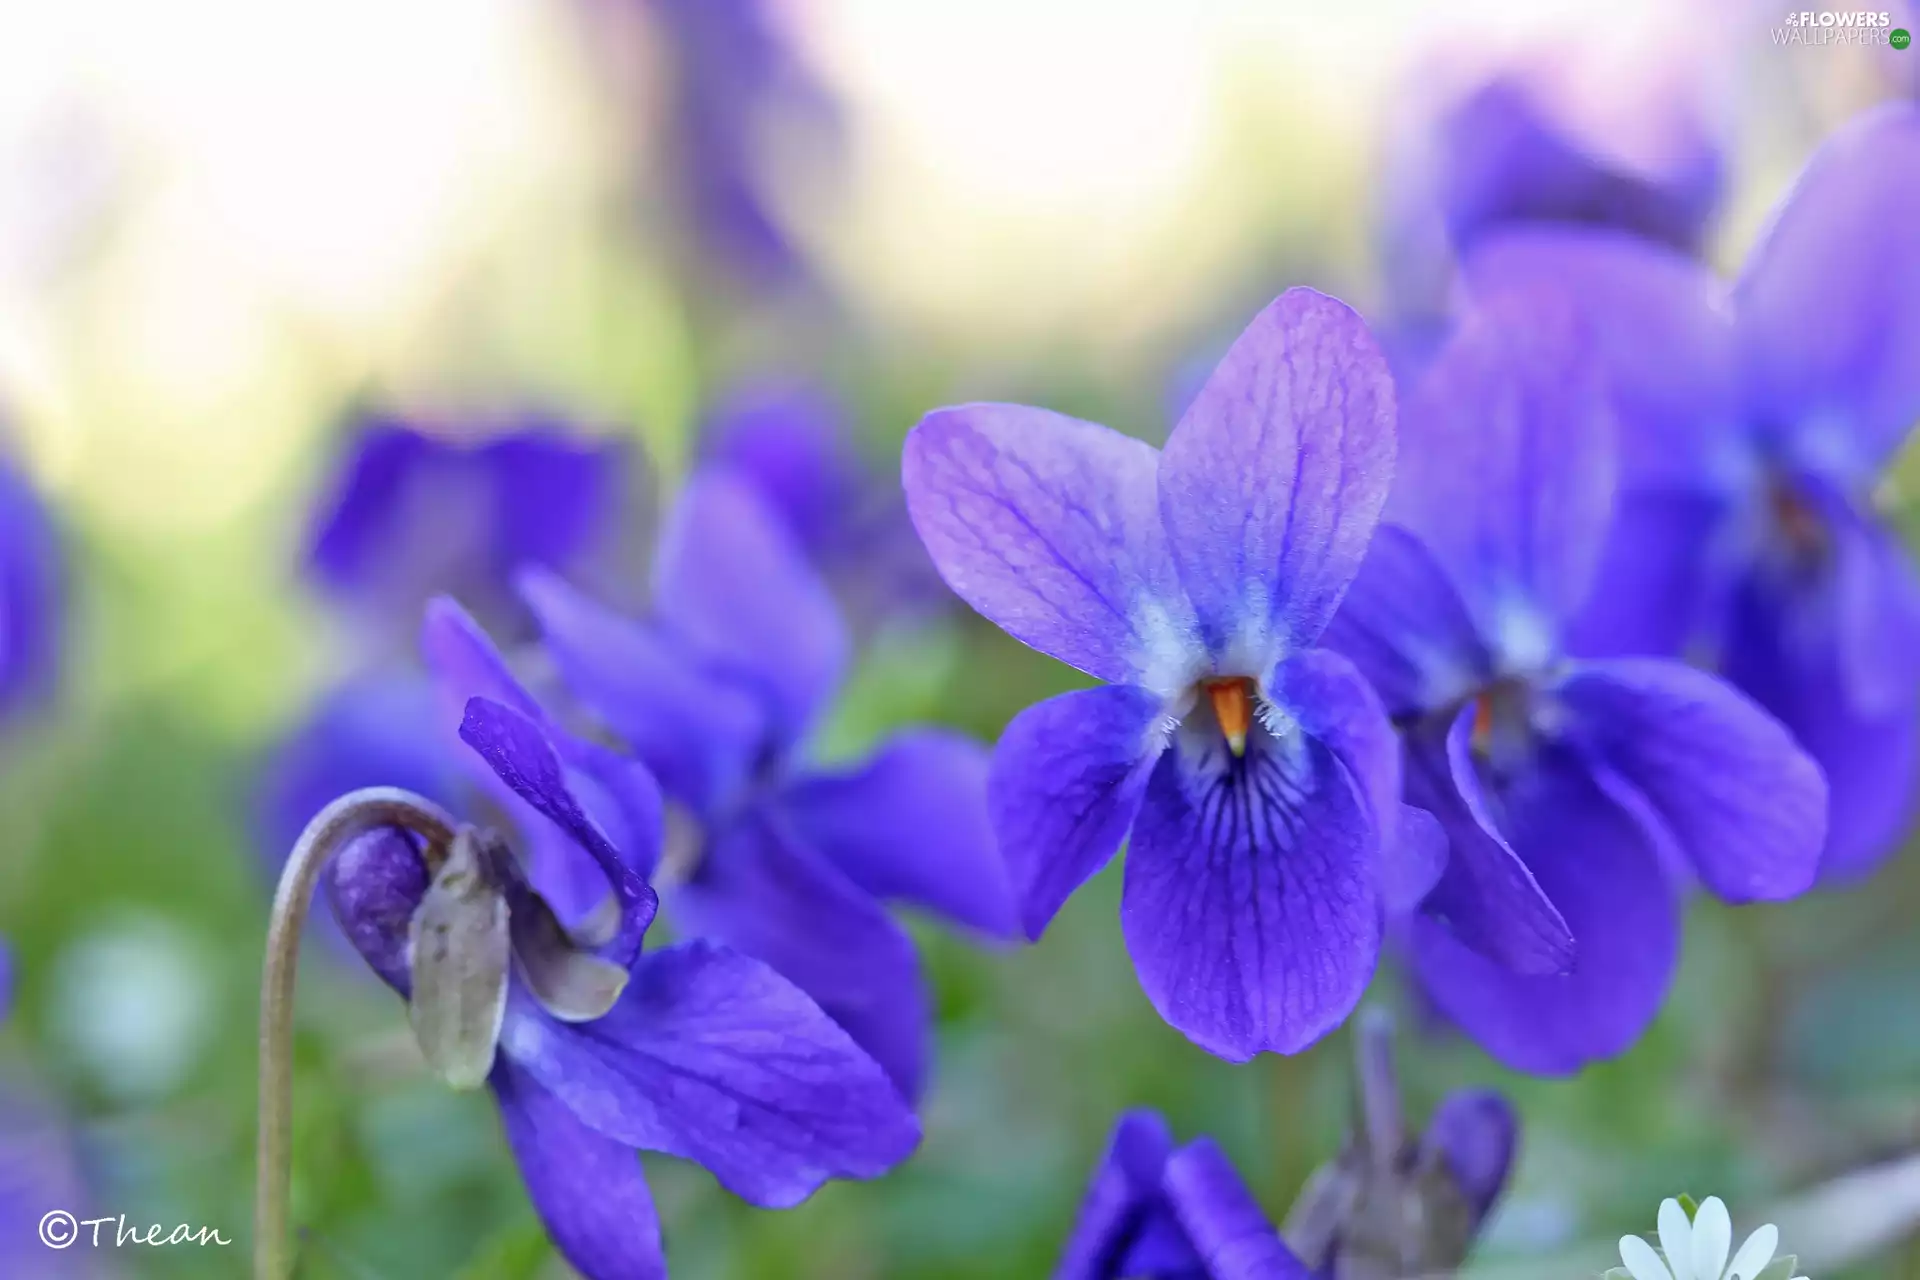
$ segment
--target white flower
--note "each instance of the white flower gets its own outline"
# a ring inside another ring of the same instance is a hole
[[[1700,1205],[1691,1223],[1677,1199],[1664,1200],[1658,1215],[1659,1252],[1640,1236],[1625,1236],[1619,1241],[1622,1260],[1633,1280],[1753,1280],[1773,1262],[1780,1233],[1771,1223],[1756,1229],[1728,1263],[1732,1234],[1730,1215],[1721,1199],[1713,1196]]]

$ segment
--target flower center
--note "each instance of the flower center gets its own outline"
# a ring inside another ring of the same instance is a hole
[[[1474,717],[1472,729],[1472,746],[1475,751],[1484,753],[1490,744],[1495,718],[1494,700],[1490,690],[1476,696],[1474,700]]]
[[[1200,685],[1208,700],[1219,728],[1234,756],[1241,757],[1245,754],[1248,733],[1252,723],[1254,691],[1252,680],[1244,676],[1203,680]]]
[[[1470,735],[1471,750],[1477,758],[1497,771],[1503,771],[1525,755],[1532,743],[1535,702],[1531,685],[1521,678],[1505,677],[1486,685],[1471,698],[1472,715]]]
[[[1817,508],[1791,482],[1777,477],[1768,486],[1768,508],[1781,543],[1791,561],[1803,565],[1815,564],[1824,558],[1830,546],[1830,534],[1825,520]]]

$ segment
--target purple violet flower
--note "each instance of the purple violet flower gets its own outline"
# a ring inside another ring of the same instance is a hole
[[[60,560],[56,534],[49,514],[35,491],[11,467],[0,463],[0,714],[7,714],[30,702],[51,684],[58,658],[58,629],[60,606]]]
[[[1775,719],[1709,673],[1662,658],[1573,659],[1566,650],[1567,624],[1589,602],[1615,499],[1612,424],[1584,334],[1552,300],[1516,292],[1462,322],[1401,409],[1401,465],[1386,517],[1325,640],[1365,671],[1403,732],[1406,801],[1434,815],[1447,838],[1444,871],[1407,926],[1415,974],[1437,1007],[1511,1068],[1560,1074],[1626,1049],[1657,1012],[1670,978],[1679,938],[1677,866],[1732,903],[1793,897],[1811,884],[1825,830],[1826,788],[1819,769]]]
[[[591,569],[612,549],[625,486],[625,450],[617,444],[574,439],[543,418],[522,418],[513,431],[476,442],[448,440],[391,416],[367,415],[357,424],[358,437],[317,517],[306,568],[317,582],[375,626],[376,649],[391,643],[392,633],[416,628],[423,604],[442,592],[458,591],[508,634],[526,635],[532,624],[511,588],[511,572],[523,562]],[[455,735],[463,703],[441,724],[431,680],[382,656],[375,669],[354,675],[325,695],[305,722],[274,750],[260,783],[257,818],[268,857],[277,868],[311,815],[336,796],[369,784],[399,785],[458,811],[473,785],[474,761]],[[606,895],[597,873],[573,877],[574,891],[535,865],[535,884],[570,925]]]
[[[44,1243],[43,1224],[52,1207],[72,1213],[76,1240],[96,1203],[82,1134],[47,1090],[11,1067],[0,1075],[0,1274],[47,1280],[112,1280],[119,1272],[106,1266],[95,1250],[83,1246],[59,1251]],[[56,1233],[67,1224],[55,1223],[49,1233]]]
[[[1512,1105],[1495,1091],[1471,1088],[1454,1091],[1441,1100],[1421,1135],[1407,1131],[1394,1059],[1391,1020],[1377,1016],[1361,1019],[1355,1033],[1357,1117],[1339,1153],[1312,1175],[1287,1216],[1283,1232],[1292,1249],[1324,1280],[1395,1280],[1399,1277],[1454,1275],[1466,1259],[1505,1187],[1520,1139],[1520,1121]]]
[[[52,683],[58,658],[58,629],[60,606],[60,556],[52,518],[35,491],[10,467],[0,462],[0,717],[32,704]],[[0,1021],[10,1012],[14,993],[13,958],[4,940],[0,940]]]
[[[1024,927],[1036,938],[1075,889],[1108,862],[1131,831],[1121,921],[1143,989],[1163,1018],[1204,1048],[1231,1061],[1306,1048],[1347,1017],[1373,973],[1381,945],[1383,897],[1399,895],[1399,750],[1375,692],[1345,658],[1314,647],[1359,564],[1392,479],[1395,401],[1390,375],[1362,320],[1339,301],[1295,288],[1266,308],[1237,341],[1160,450],[1104,427],[1034,408],[986,403],[939,410],[922,420],[906,438],[902,474],[911,516],[936,565],[958,596],[1015,638],[1108,683],[1043,701],[1014,717],[996,747],[989,793],[995,831],[1012,872]]]
[[[520,800],[458,737],[468,699],[485,694],[545,724],[549,717],[520,685],[478,624],[450,599],[429,601],[420,639],[427,671],[377,672],[349,680],[323,699],[311,717],[272,754],[261,787],[260,827],[276,868],[282,862],[309,818],[334,797],[371,785],[401,786],[458,813],[485,804],[511,822],[527,856],[526,875],[564,925],[583,928],[612,908],[604,873],[566,834]],[[626,831],[642,832],[660,822],[657,787],[612,753],[569,737],[572,769],[586,781],[600,809],[594,815],[627,848]]]
[[[1544,222],[1609,227],[1688,252],[1698,248],[1723,188],[1723,157],[1694,124],[1684,145],[1659,168],[1637,173],[1591,153],[1557,127],[1530,91],[1515,78],[1501,76],[1486,83],[1449,109],[1438,128],[1438,200],[1450,243],[1465,251],[1484,233],[1510,224]]]
[[[1480,84],[1423,127],[1409,130],[1386,174],[1380,250],[1397,317],[1381,339],[1397,372],[1418,371],[1444,338],[1446,305],[1455,264],[1487,236],[1515,226],[1548,224],[1608,227],[1692,254],[1700,247],[1724,186],[1724,157],[1701,123],[1672,102],[1662,123],[1669,138],[1659,162],[1637,170],[1594,152],[1555,121],[1535,89],[1510,73]]]
[[[868,484],[848,435],[843,408],[822,390],[804,384],[765,382],[739,386],[723,398],[707,416],[700,443],[703,460],[726,468],[755,487],[765,504],[784,521],[793,537],[816,562],[830,558],[843,541],[849,520],[866,501]]]
[[[1473,291],[1552,290],[1566,295],[1588,324],[1623,425],[1622,503],[1592,611],[1579,628],[1575,644],[1591,653],[1697,653],[1776,716],[1823,767],[1833,794],[1822,876],[1842,880],[1866,874],[1896,847],[1910,817],[1920,758],[1920,579],[1876,492],[1877,480],[1920,416],[1920,108],[1901,102],[1869,113],[1833,135],[1808,164],[1729,294],[1706,269],[1658,247],[1597,233],[1516,233],[1488,244],[1468,265]]]
[[[965,737],[933,728],[901,731],[858,766],[819,771],[804,764],[799,747],[839,685],[849,653],[845,626],[822,579],[749,483],[711,466],[691,477],[669,517],[657,551],[652,614],[644,623],[617,615],[547,572],[531,571],[521,585],[561,676],[588,710],[646,764],[676,807],[660,876],[675,926],[688,935],[713,938],[765,961],[809,994],[885,1067],[907,1097],[917,1097],[926,1072],[930,1019],[917,951],[882,903],[910,902],[992,937],[1013,932],[1012,900],[986,817],[987,753]]]
[[[524,419],[510,432],[471,443],[428,434],[412,423],[382,414],[362,419],[350,454],[316,517],[307,569],[322,589],[371,616],[410,631],[425,600],[436,594],[456,594],[498,627],[524,632],[527,622],[511,591],[511,573],[522,564],[536,564],[577,571],[606,549],[621,516],[625,454],[618,444],[575,438],[544,418]]]
[[[782,126],[791,145],[796,123],[809,124],[824,140],[819,168],[836,161],[840,127],[837,105],[804,59],[797,54],[771,0],[650,0],[648,7],[659,19],[672,60],[669,145],[687,222],[712,264],[754,286],[778,285],[808,275],[802,257],[785,228],[767,188],[769,177],[763,162],[769,126]]]
[[[381,830],[350,844],[327,868],[325,881],[337,921],[372,968],[406,999],[423,1046],[448,1045],[450,1080],[490,1085],[529,1193],[556,1246],[591,1280],[659,1280],[666,1275],[657,1219],[634,1148],[660,1151],[704,1164],[733,1193],[766,1208],[796,1205],[831,1177],[875,1177],[907,1157],[918,1143],[918,1122],[879,1066],[797,988],[754,959],[701,940],[641,954],[656,899],[638,871],[658,857],[659,823],[625,825],[619,846],[601,818],[611,786],[642,796],[653,785],[640,767],[563,734],[509,684],[504,702],[477,696],[467,704],[460,735],[516,806],[571,841],[574,855],[598,868],[618,905],[617,917],[597,940],[564,929],[522,876],[513,855],[497,837],[464,828],[439,866],[431,868],[414,836]],[[465,1031],[446,1030],[446,994],[477,983],[496,997],[456,1002]],[[424,981],[435,983],[433,1003],[423,1011],[420,992]]]
[[[880,482],[854,450],[845,409],[825,392],[803,384],[762,383],[738,388],[709,415],[703,441],[703,457],[751,483],[834,587],[863,629],[871,629],[891,619],[924,615],[949,607],[953,600],[914,535],[896,484]]]
[[[270,751],[258,790],[256,827],[276,873],[310,819],[334,798],[365,787],[384,785],[403,788],[453,811],[462,810],[471,790],[471,769],[463,768],[461,754],[436,717],[439,706],[431,680],[422,672],[378,672],[348,680],[327,693],[289,736]]]
[[[465,776],[471,802],[481,802],[506,819],[519,839],[528,880],[565,926],[588,935],[602,933],[628,909],[615,879],[611,897],[603,860],[582,844],[568,825],[556,821],[494,767],[476,757],[468,730],[472,698],[479,697],[509,708],[548,734],[588,815],[609,837],[614,848],[631,853],[633,871],[644,879],[652,876],[658,857],[663,806],[657,783],[642,765],[603,746],[582,739],[564,730],[520,683],[481,627],[454,601],[442,597],[429,603],[420,642],[436,696],[437,714],[426,721],[439,735],[444,750]]]
[[[1314,1274],[1288,1249],[1221,1149],[1207,1136],[1175,1149],[1166,1121],[1153,1111],[1134,1111],[1121,1116],[1089,1186],[1070,1239],[1054,1274],[1054,1280],[1314,1280]]]
[[[1207,1137],[1175,1150],[1165,1121],[1154,1112],[1135,1111],[1120,1118],[1088,1189],[1054,1280],[1376,1280],[1456,1274],[1505,1187],[1519,1139],[1519,1119],[1506,1099],[1488,1090],[1460,1089],[1443,1099],[1422,1135],[1405,1127],[1388,1019],[1363,1018],[1356,1034],[1356,1120],[1338,1155],[1313,1174],[1287,1217],[1282,1239],[1217,1146]]]

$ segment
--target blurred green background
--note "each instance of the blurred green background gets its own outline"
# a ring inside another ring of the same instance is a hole
[[[794,2],[776,10],[802,57],[837,98],[844,134],[834,166],[797,165],[773,120],[759,177],[811,269],[804,286],[761,295],[702,266],[671,212],[657,76],[669,54],[640,6],[603,26],[614,0],[354,0],[300,12],[223,0],[0,6],[0,406],[16,457],[56,506],[69,562],[59,688],[0,742],[0,931],[15,949],[17,1001],[0,1037],[0,1083],[78,1165],[85,1204],[55,1205],[46,1144],[1,1155],[0,1183],[44,1208],[218,1227],[240,1243],[226,1250],[100,1250],[103,1275],[242,1275],[248,1239],[257,975],[270,883],[252,821],[260,762],[324,688],[363,658],[362,641],[296,577],[311,505],[328,484],[345,414],[368,396],[453,416],[532,402],[635,439],[666,482],[685,464],[702,407],[738,377],[772,371],[816,377],[848,400],[875,470],[890,473],[902,434],[926,409],[965,398],[1023,399],[1157,438],[1180,373],[1288,284],[1308,282],[1375,306],[1368,226],[1385,139],[1445,81],[1515,58],[1563,58],[1595,120],[1681,85],[1709,97],[1733,166],[1715,257],[1735,262],[1815,139],[1897,84],[1861,50],[1773,47],[1774,14],[1741,4],[1412,5]],[[938,995],[940,1053],[922,1153],[885,1182],[831,1186],[791,1213],[748,1211],[692,1167],[648,1157],[676,1277],[782,1280],[948,1280],[1045,1275],[1114,1115],[1129,1105],[1164,1108],[1179,1134],[1214,1133],[1277,1217],[1344,1131],[1346,1034],[1300,1057],[1229,1067],[1165,1027],[1140,995],[1115,924],[1119,879],[1111,870],[1071,903],[1040,946],[993,952],[918,925]],[[1692,908],[1682,977],[1660,1022],[1632,1054],[1568,1082],[1516,1079],[1419,1018],[1388,963],[1371,999],[1403,1010],[1402,1069],[1416,1116],[1460,1082],[1494,1082],[1517,1099],[1528,1127],[1518,1177],[1482,1251],[1488,1263],[1519,1261],[1649,1228],[1660,1196],[1721,1194],[1743,1232],[1776,1195],[1920,1143],[1920,865],[1904,857],[1865,888],[1766,909]],[[414,1069],[398,1002],[335,952],[310,946],[302,977],[296,1203],[313,1278],[562,1276],[524,1199],[487,1098],[449,1095]],[[990,741],[1010,715],[1072,674],[958,613],[871,644],[819,751],[850,752],[902,722],[949,721]],[[1851,1280],[1920,1276],[1920,1246],[1851,1272]]]

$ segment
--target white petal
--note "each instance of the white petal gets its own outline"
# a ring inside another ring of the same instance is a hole
[[[1724,1280],[1724,1270],[1731,1245],[1731,1221],[1724,1202],[1717,1197],[1710,1197],[1698,1207],[1694,1218],[1692,1235],[1694,1280]]]
[[[1674,1280],[1696,1280],[1692,1262],[1692,1226],[1684,1210],[1676,1199],[1670,1198],[1662,1202],[1658,1216],[1658,1235]],[[1718,1280],[1717,1274],[1712,1280]]]
[[[1755,1230],[1736,1254],[1728,1270],[1728,1280],[1753,1280],[1772,1260],[1777,1249],[1779,1233],[1774,1224],[1766,1224]]]
[[[459,838],[412,916],[409,927],[411,997],[408,1002],[409,1020],[428,1066],[454,1089],[476,1089],[485,1083],[493,1067],[505,1012],[511,959],[508,903],[483,872],[475,844]]]
[[[1619,1243],[1622,1259],[1633,1280],[1675,1280],[1650,1244],[1640,1236],[1623,1236]]]

